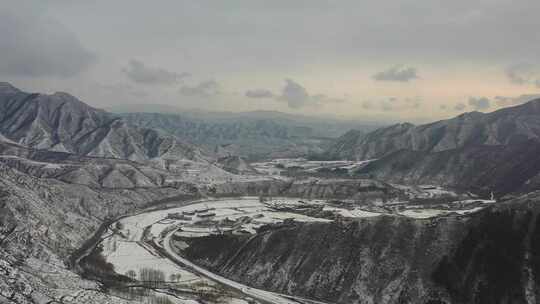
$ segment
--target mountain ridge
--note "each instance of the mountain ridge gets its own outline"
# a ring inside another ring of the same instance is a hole
[[[210,154],[183,142],[174,137],[155,130],[130,126],[121,118],[103,110],[92,107],[67,93],[59,92],[53,94],[25,93],[4,82],[0,87],[0,134],[7,140],[33,148],[74,153],[79,155],[109,157],[139,161],[146,161],[157,158],[178,159],[187,159],[204,162],[212,158]]]
[[[409,123],[402,123],[379,129],[364,135],[347,133],[338,139],[332,147],[327,150],[328,154],[337,157],[355,159],[366,159],[379,158],[396,151],[403,149],[416,151],[439,152],[473,144],[498,145],[535,138],[540,138],[540,99],[535,99],[521,105],[500,109],[490,113],[470,112],[459,115],[453,118],[416,126]]]
[[[229,150],[231,154],[249,158],[288,157],[297,157],[312,153],[321,153],[331,141],[333,135],[338,133],[342,126],[336,126],[335,131],[313,122],[306,123],[294,121],[275,120],[270,118],[243,117],[231,118],[193,117],[188,114],[138,113],[117,114],[131,125],[146,128],[156,129],[175,136],[184,141],[215,151],[222,149]]]

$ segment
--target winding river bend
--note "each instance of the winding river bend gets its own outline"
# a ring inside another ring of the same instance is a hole
[[[394,213],[370,211],[357,206],[348,208],[333,204],[325,200],[308,200],[290,197],[267,199],[255,197],[239,197],[218,199],[208,198],[171,204],[165,209],[149,211],[123,217],[109,224],[107,228],[102,230],[98,247],[107,262],[112,264],[116,273],[125,274],[139,280],[136,276],[142,271],[150,269],[161,273],[166,287],[153,288],[152,292],[165,295],[174,303],[199,303],[194,295],[205,293],[219,295],[219,303],[243,304],[248,303],[266,303],[285,304],[302,303],[306,304],[323,303],[316,301],[254,288],[221,276],[192,262],[182,255],[182,250],[189,246],[189,240],[211,235],[234,234],[251,236],[256,235],[258,228],[270,224],[280,224],[292,219],[298,222],[331,222],[331,217],[323,215],[338,214],[344,217],[357,218],[376,217],[384,214],[393,216],[426,219],[450,214],[464,215],[477,212],[493,202],[488,200],[472,200],[456,201],[456,208],[449,210],[426,209],[422,206],[408,206],[412,208]],[[320,211],[315,214],[298,211],[305,208]],[[471,204],[462,210],[464,204]]]
[[[256,197],[240,197],[223,199],[205,199],[181,203],[177,206],[166,209],[150,211],[122,218],[110,224],[101,236],[100,246],[103,255],[119,274],[133,273],[138,274],[143,269],[152,269],[162,272],[165,278],[174,278],[174,285],[181,286],[178,290],[184,291],[188,296],[182,296],[181,292],[171,297],[171,291],[162,291],[175,303],[199,303],[188,294],[201,293],[201,285],[209,292],[224,290],[232,291],[220,299],[220,303],[250,303],[254,302],[282,304],[317,303],[321,302],[271,292],[250,287],[223,277],[196,265],[180,255],[177,249],[171,246],[171,238],[192,238],[223,233],[254,234],[257,228],[266,224],[279,223],[291,218],[297,221],[330,221],[327,219],[311,217],[296,213],[276,211]],[[273,204],[298,204],[299,198],[279,198],[273,200]],[[309,204],[324,204],[323,200],[311,200]]]

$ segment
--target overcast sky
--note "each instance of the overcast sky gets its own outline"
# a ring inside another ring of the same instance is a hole
[[[92,1],[62,0],[0,1],[0,80],[8,81],[26,90],[43,92],[66,91],[99,108],[112,105],[154,103],[222,111],[275,110],[312,115],[328,115],[362,119],[429,120],[453,116],[465,111],[489,111],[528,100],[540,93],[540,1],[536,0],[354,0],[328,1],[316,0],[226,1],[204,0],[185,1],[181,0],[96,0]]]

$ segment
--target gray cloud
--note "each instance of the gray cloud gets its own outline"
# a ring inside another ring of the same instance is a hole
[[[461,111],[465,110],[466,106],[464,103],[457,103],[455,104],[453,109],[456,111]]]
[[[110,2],[90,1],[91,3],[64,5],[63,13],[78,21],[74,26],[88,27],[88,23],[94,21],[94,31],[104,32],[103,38],[120,46],[125,40],[119,37],[139,38],[139,45],[147,50],[159,46],[166,48],[172,45],[171,41],[182,41],[182,48],[189,47],[195,61],[194,65],[207,64],[215,69],[217,65],[235,66],[239,63],[253,67],[255,62],[268,66],[296,64],[303,66],[313,57],[322,62],[335,62],[336,56],[342,59],[375,58],[388,62],[403,59],[419,61],[436,60],[469,62],[476,59],[509,61],[538,59],[540,45],[536,39],[539,22],[536,14],[540,9],[540,2],[536,0],[504,1],[466,0],[444,1],[412,0],[398,0],[391,2],[371,0],[361,1],[343,0],[338,7],[325,0],[299,1],[274,0],[271,5],[264,1],[237,1],[221,3],[214,1],[175,1],[156,7],[152,1],[133,2],[124,0]],[[88,10],[102,15],[97,23],[93,17],[83,15]],[[145,18],[155,19],[163,22],[137,22]],[[50,3],[62,3],[67,1],[38,1]],[[123,47],[128,50],[134,44],[130,43]],[[297,26],[299,19],[307,26]],[[384,21],[372,16],[385,16]],[[257,28],[257,35],[252,35],[253,28]],[[123,23],[133,20],[128,26]],[[114,31],[110,31],[111,26],[115,26]]]
[[[263,74],[267,79],[278,75],[276,71],[305,71],[305,67],[311,67],[335,80],[339,72],[349,69],[364,65],[388,67],[401,61],[419,69],[420,61],[434,71],[445,71],[450,67],[466,71],[475,68],[470,76],[477,76],[495,65],[513,62],[526,62],[539,63],[540,44],[536,38],[540,22],[537,13],[540,9],[540,0],[505,1],[463,0],[448,1],[408,0],[385,1],[369,0],[364,1],[344,0],[337,6],[326,0],[298,1],[275,0],[270,2],[260,1],[234,1],[230,2],[204,1],[172,1],[159,6],[149,1],[77,1],[5,0],[1,3],[11,2],[7,7],[21,7],[18,3],[27,2],[30,10],[42,11],[67,26],[88,46],[99,48],[103,64],[98,64],[92,70],[92,76],[104,76],[101,81],[115,83],[120,65],[133,56],[149,64],[150,56],[154,65],[174,71],[193,71],[203,75],[229,75],[243,79],[252,71]],[[51,35],[65,31],[46,30],[38,34],[49,37],[40,43],[23,43],[31,46],[32,55],[21,59],[12,59],[19,51],[6,52],[5,41],[0,41],[0,73],[8,73],[7,63],[18,63],[25,68],[16,68],[18,74],[31,75],[72,75],[85,70],[85,59],[78,60],[47,50],[56,48],[58,39]],[[27,39],[7,23],[8,18],[1,16],[0,21],[0,40]],[[63,59],[52,63],[48,60],[26,60],[42,50]],[[56,85],[68,87],[85,86],[78,80],[70,80]],[[244,107],[231,98],[223,108],[233,109]],[[33,80],[38,87],[57,80],[40,80]],[[35,18],[23,18],[24,22],[35,23]],[[177,62],[182,62],[181,68],[170,68]],[[365,88],[365,94],[373,94],[373,89]],[[419,70],[416,76],[424,77],[424,70]],[[142,20],[160,20],[160,22],[139,22]],[[457,94],[463,94],[463,89],[455,88]],[[281,91],[276,90],[273,95],[281,96]],[[298,26],[298,19],[307,26]],[[372,16],[386,16],[382,20]],[[257,35],[253,35],[253,28],[257,28]],[[435,94],[445,94],[443,89]],[[100,14],[99,22],[94,18]],[[60,68],[65,64],[71,68]],[[311,100],[306,104],[317,104]],[[160,93],[157,88],[152,94]],[[454,106],[448,103],[449,110]]]
[[[185,96],[194,97],[209,97],[216,96],[221,94],[221,89],[219,84],[214,80],[207,80],[209,81],[204,81],[197,84],[193,86],[189,86],[185,85],[180,89],[180,93]]]
[[[13,77],[39,77],[43,76],[64,77],[70,77],[80,73],[85,70],[96,61],[96,55],[84,47],[75,35],[64,26],[53,19],[22,9],[15,11],[0,4],[0,74]]]
[[[272,91],[265,89],[253,89],[255,90],[250,90],[246,91],[245,96],[251,98],[272,98],[274,97],[274,93]]]
[[[497,105],[503,107],[517,105],[525,103],[532,100],[540,98],[540,94],[526,94],[515,97],[501,96],[498,96],[494,97],[494,100]]]
[[[506,68],[505,73],[508,78],[512,83],[520,85],[533,85],[540,88],[540,69],[535,65],[527,63],[523,63],[519,64],[513,65]]]
[[[399,65],[377,73],[373,75],[373,79],[380,81],[408,82],[411,80],[417,79],[418,77],[416,68],[412,67],[407,67]]]
[[[146,66],[143,62],[133,59],[129,61],[127,68],[123,69],[123,71],[127,76],[131,80],[137,83],[144,84],[151,84],[172,85],[177,83],[184,78],[190,76],[190,73],[179,73],[168,71],[164,69],[155,67]]]
[[[323,94],[311,95],[307,90],[307,89],[295,81],[291,79],[286,79],[285,84],[280,95],[275,98],[277,100],[286,102],[290,108],[296,109],[308,106],[319,106],[326,103],[337,103],[346,101],[344,99],[336,98],[329,97]]]
[[[282,92],[278,99],[286,102],[290,108],[300,108],[309,104],[311,99],[306,89],[298,83],[290,79],[286,79],[286,84],[282,90]]]
[[[469,106],[476,110],[485,110],[491,107],[491,102],[488,98],[484,97],[470,97],[468,101]]]
[[[174,56],[188,58],[186,70],[207,69],[220,73],[235,68],[259,69],[307,65],[315,59],[322,64],[334,63],[346,65],[359,62],[359,58],[379,64],[399,61],[435,63],[442,62],[443,67],[458,62],[468,63],[478,59],[496,63],[539,60],[540,43],[535,39],[540,22],[536,15],[540,8],[540,0],[504,1],[464,0],[447,1],[401,0],[390,2],[371,0],[361,1],[343,0],[338,7],[325,0],[301,1],[274,0],[271,5],[264,1],[234,1],[230,3],[217,3],[213,1],[172,1],[158,7],[151,1],[136,2],[123,0],[105,2],[101,1],[51,1],[33,0],[33,5],[39,5],[43,11],[51,11],[74,31],[88,34],[88,39],[99,46],[109,56],[118,58],[134,52],[141,54],[174,54],[162,61],[172,61]],[[98,23],[88,11],[101,16]],[[149,23],[139,21],[146,19],[161,21]],[[297,26],[299,19],[307,26]],[[257,35],[252,35],[253,28],[257,28]],[[385,16],[384,20],[372,16]]]
[[[529,82],[533,81],[534,74],[532,65],[525,63],[518,64],[512,65],[506,68],[505,73],[508,78],[512,83],[521,85],[531,83]]]
[[[340,98],[330,97],[324,94],[316,94],[314,95],[310,94],[306,88],[297,82],[291,79],[285,79],[285,85],[279,94],[277,94],[267,89],[258,89],[246,91],[245,96],[249,98],[259,99],[262,98],[271,98],[277,101],[286,102],[289,108],[297,109],[309,106],[318,106],[329,103],[338,103],[345,102],[345,98]]]

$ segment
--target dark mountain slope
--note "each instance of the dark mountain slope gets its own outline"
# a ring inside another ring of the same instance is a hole
[[[466,191],[473,191],[487,196],[492,192],[499,196],[514,192],[525,193],[529,191],[540,189],[540,160],[538,156],[540,151],[540,100],[534,100],[521,105],[507,108],[485,114],[477,112],[466,113],[453,118],[419,126],[403,123],[374,131],[364,136],[351,132],[342,136],[330,151],[329,155],[348,158],[369,159],[376,159],[355,173],[359,175],[391,182],[414,184],[436,184],[459,188]]]
[[[359,175],[397,183],[422,184],[436,184],[456,187],[466,190],[471,190],[486,195],[492,191],[498,196],[513,192],[521,192],[525,193],[540,188],[540,140],[529,140],[509,145],[471,145],[455,149],[432,153],[421,151],[399,150],[368,164],[355,173]]]
[[[465,113],[454,118],[418,126],[410,124],[399,124],[377,130],[365,135],[350,133],[344,135],[328,150],[329,154],[337,157],[355,159],[366,159],[379,158],[396,151],[404,149],[413,151],[436,152],[454,149],[471,145],[506,145],[527,140],[540,138],[540,100],[534,100],[525,104],[513,107],[506,108],[487,114],[477,112]]]
[[[383,216],[338,223],[312,223],[287,225],[264,231],[251,238],[240,236],[215,236],[193,239],[183,253],[191,259],[232,279],[257,287],[338,303],[491,303],[535,303],[540,289],[540,262],[540,251],[537,246],[539,229],[540,197],[536,193],[492,207],[472,216],[453,216],[431,220],[416,220],[408,218]]]

